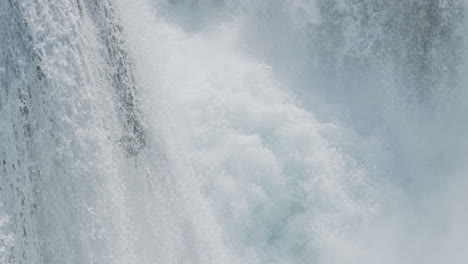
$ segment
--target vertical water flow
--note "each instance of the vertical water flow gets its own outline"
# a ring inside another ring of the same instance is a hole
[[[228,263],[228,257],[217,238],[216,225],[211,224],[196,183],[180,164],[168,160],[166,143],[158,139],[159,124],[155,125],[150,136],[146,135],[144,121],[139,110],[136,83],[120,25],[111,3],[106,1],[38,1],[2,1],[0,11],[1,26],[0,105],[0,167],[0,195],[2,203],[0,209],[0,258],[3,263],[151,263],[163,261],[167,263]]]
[[[63,1],[1,1],[2,36],[1,71],[1,142],[0,157],[2,164],[1,185],[2,209],[6,212],[7,221],[1,224],[8,226],[10,240],[2,247],[5,253],[3,263],[81,263],[128,262],[133,258],[127,250],[133,239],[128,233],[121,178],[117,176],[119,155],[113,147],[113,137],[109,132],[117,130],[112,98],[112,90],[103,77],[106,70],[99,52],[99,44],[95,29],[79,2]]]
[[[3,0],[0,9],[0,264],[99,263],[323,263],[465,263],[468,228],[466,224],[466,158],[468,114],[466,84],[466,12],[462,0],[415,0],[407,1],[349,0]]]

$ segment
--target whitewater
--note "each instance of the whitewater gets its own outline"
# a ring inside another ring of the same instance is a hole
[[[139,263],[192,263],[365,264],[466,263],[468,259],[468,174],[468,89],[466,1],[460,0],[283,0],[4,0],[0,2],[0,264]]]

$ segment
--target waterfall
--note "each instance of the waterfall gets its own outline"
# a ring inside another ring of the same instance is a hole
[[[468,127],[466,44],[467,26],[464,0],[284,0],[3,0],[0,5],[0,264],[136,263],[314,263],[323,264],[358,263],[466,263],[468,210],[466,206]]]

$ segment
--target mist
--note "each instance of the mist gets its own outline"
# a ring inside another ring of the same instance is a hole
[[[37,0],[0,3],[0,75],[0,263],[312,263],[325,264],[354,263],[409,264],[420,263],[465,263],[468,259],[468,205],[468,162],[468,92],[466,0],[283,0],[113,0],[43,1]]]

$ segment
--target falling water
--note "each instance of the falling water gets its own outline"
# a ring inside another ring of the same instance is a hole
[[[267,263],[368,264],[467,263],[468,215],[467,197],[468,95],[466,2],[458,0],[130,0],[2,0],[0,6],[0,264],[105,263]]]

